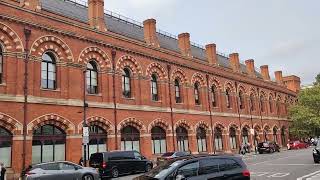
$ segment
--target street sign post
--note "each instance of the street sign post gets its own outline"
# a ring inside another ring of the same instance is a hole
[[[89,127],[83,127],[83,144],[86,145],[89,143]]]

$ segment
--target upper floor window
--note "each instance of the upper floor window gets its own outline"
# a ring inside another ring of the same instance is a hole
[[[153,101],[157,101],[159,100],[158,91],[158,85],[157,76],[154,74],[152,74],[151,79],[151,91],[152,99]]]
[[[265,108],[264,97],[262,94],[260,97],[260,106],[261,112],[265,112]]]
[[[2,81],[3,77],[3,51],[1,45],[0,46],[0,84],[1,84],[3,80]]]
[[[239,94],[239,105],[240,109],[244,109],[245,108],[244,101],[243,93],[240,89]]]
[[[129,69],[127,68],[126,67],[123,71],[122,78],[122,90],[123,96],[127,98],[131,98],[131,74]]]
[[[226,104],[227,108],[231,108],[231,97],[230,90],[231,89],[227,88],[225,93],[226,97]]]
[[[273,113],[273,108],[272,97],[270,95],[269,100],[269,107],[270,113]]]
[[[47,52],[42,55],[41,72],[41,87],[45,89],[56,89],[56,60],[54,55],[50,52]]]
[[[251,107],[250,106],[251,111],[255,111],[255,98],[254,94],[251,94],[250,97],[250,105]]]
[[[180,83],[178,79],[175,79],[175,99],[176,103],[181,103],[182,102],[181,95]]]
[[[96,64],[94,61],[90,61],[87,65],[86,76],[87,92],[90,94],[97,94],[98,92],[98,72]]]
[[[211,97],[212,105],[213,107],[217,107],[218,103],[217,102],[218,97],[217,92],[218,94],[216,86],[213,85],[211,88]]]
[[[196,83],[194,85],[194,93],[195,103],[196,105],[200,105],[200,98],[199,85],[200,84]]]

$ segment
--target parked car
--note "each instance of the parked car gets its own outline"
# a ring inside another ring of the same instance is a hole
[[[160,157],[157,158],[157,165],[160,165],[164,163],[169,160],[174,159],[172,158],[182,157],[190,155],[190,153],[188,152],[172,151],[174,152],[169,152],[165,153]]]
[[[63,161],[59,162],[53,162],[43,163],[31,165],[25,170],[22,172],[22,176],[24,180],[39,180],[37,179],[54,180],[60,179],[67,180],[72,180],[76,179],[87,180],[98,180],[99,178],[99,173],[93,168],[80,166],[71,162]]]
[[[280,148],[278,144],[276,142],[272,142],[266,141],[268,142],[260,142],[257,147],[257,149],[259,153],[259,154],[266,153],[280,152]]]
[[[318,142],[314,149],[313,150],[313,155],[314,163],[319,163],[320,161],[320,141],[318,141]]]
[[[289,150],[296,149],[307,148],[310,146],[306,143],[301,141],[290,141],[287,145],[287,149]]]
[[[217,179],[222,180],[232,179],[235,180],[250,180],[250,173],[247,168],[247,167],[240,157],[223,155],[219,156],[207,155],[195,155],[193,156],[189,156],[178,158],[173,159],[168,161],[164,164],[156,167],[150,171],[138,177],[134,178],[134,180],[183,180],[187,179],[190,180]]]
[[[111,177],[115,178],[119,176],[119,175],[135,173],[136,172],[146,172],[150,171],[153,167],[153,163],[149,160],[147,159],[138,152],[136,151],[115,151],[111,152],[102,152],[91,154],[89,162],[90,167],[96,168],[99,171],[100,177],[104,178],[107,177]]]

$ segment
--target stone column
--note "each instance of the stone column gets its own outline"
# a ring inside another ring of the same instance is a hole
[[[206,139],[207,151],[209,153],[213,153],[214,151],[213,146],[212,131],[210,130],[209,129],[206,135]]]
[[[231,153],[230,144],[229,138],[229,134],[227,130],[225,129],[224,129],[222,134],[223,142],[223,150],[228,153]]]
[[[198,153],[197,143],[197,139],[195,134],[191,133],[190,132],[189,130],[188,137],[189,149],[194,155],[194,153]]]

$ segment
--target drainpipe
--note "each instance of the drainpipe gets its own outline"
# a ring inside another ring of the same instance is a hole
[[[262,127],[263,129],[263,121],[261,109],[261,102],[259,99],[259,108],[260,118]],[[264,128],[263,130],[264,140],[267,141],[266,136],[268,135],[264,133]],[[257,90],[258,95],[257,95],[260,99],[260,90],[258,87]]]
[[[29,40],[31,33],[31,29],[30,29],[26,27],[24,29],[25,43],[25,47],[24,52],[25,50],[24,67],[24,96],[23,111],[24,115],[23,128],[23,148],[22,159],[23,157],[22,163],[23,161],[22,167],[23,171],[26,167],[26,146],[27,128],[27,120],[28,116],[27,112],[28,104],[28,68],[29,50]]]
[[[213,121],[211,106],[210,97],[210,91],[209,80],[209,76],[210,75],[206,74],[207,88],[208,105],[209,109],[210,118],[210,122],[212,133],[211,131],[212,138],[212,142],[214,142],[214,136]],[[215,155],[215,147],[214,145],[216,144],[212,143],[212,149]]]
[[[88,105],[88,103],[86,101],[86,65],[83,71],[83,120],[82,125],[84,130],[85,127],[88,127],[86,119],[86,112]],[[83,158],[84,162],[84,166],[88,165],[87,164],[87,146],[89,146],[85,143],[83,143],[83,148],[84,156]],[[83,138],[85,138],[84,135]]]
[[[112,71],[113,71],[112,75],[113,87],[112,85],[113,93],[113,97],[112,95],[113,100],[113,104],[114,108],[113,107],[114,112],[113,115],[114,113],[114,118],[115,126],[114,124],[115,138],[115,149],[118,150],[118,143],[117,134],[118,136],[117,127],[117,113],[116,96],[115,79],[115,77],[116,71],[115,66],[116,50],[114,49],[113,48],[111,53],[112,55]]]
[[[171,80],[170,73],[171,67],[168,63],[167,67],[168,75],[168,85],[169,95],[170,111],[170,117],[172,129],[171,128],[172,133],[172,137],[174,152],[176,149],[175,140],[174,133],[175,133],[174,129],[173,114],[172,100],[171,89]]]
[[[236,102],[235,100],[237,107],[238,117],[240,129],[240,135],[239,133],[240,139],[239,137],[239,141],[238,145],[239,143],[239,148],[241,148],[240,141],[240,140],[242,133],[242,127],[241,118],[241,114],[239,106],[240,106],[239,102],[239,98],[238,94],[239,96],[238,88],[238,84],[239,83],[235,82],[235,92]]]

